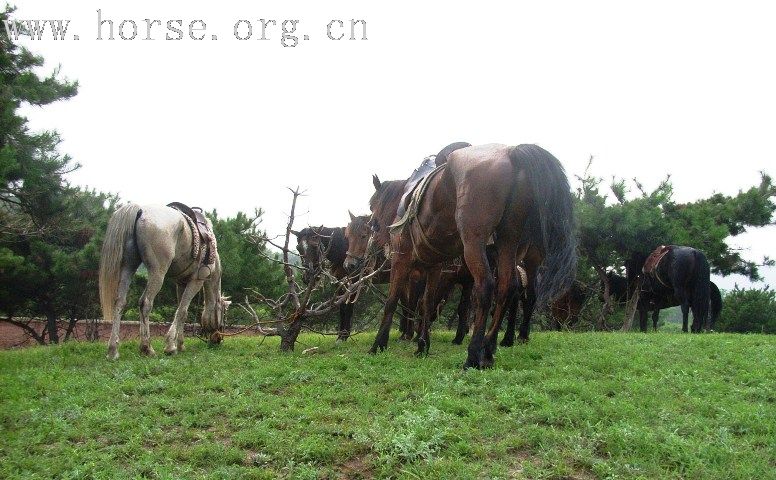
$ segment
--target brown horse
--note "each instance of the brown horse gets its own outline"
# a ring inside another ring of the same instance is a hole
[[[391,235],[388,231],[396,215],[395,198],[404,194],[402,182],[388,182],[384,185],[374,176],[375,193],[370,201],[374,245],[390,236],[391,254],[391,285],[383,319],[371,351],[375,353],[386,348],[392,317],[398,301],[399,287],[405,284],[411,272],[416,269],[425,272],[426,287],[423,299],[423,328],[418,343],[418,354],[428,353],[429,344],[428,329],[436,314],[434,304],[440,279],[442,262],[462,255],[474,279],[474,299],[477,307],[473,334],[465,367],[491,367],[496,346],[495,339],[508,302],[516,289],[515,262],[532,247],[537,248],[542,259],[537,277],[537,301],[541,305],[565,290],[573,279],[576,263],[572,197],[567,179],[559,161],[547,151],[535,145],[508,146],[492,144],[459,149],[450,154],[445,167],[429,181],[425,195],[418,202],[414,218],[406,223],[400,232]],[[486,246],[491,238],[496,242],[498,278],[496,282],[486,255]],[[486,321],[496,288],[496,305],[493,324],[485,336]]]
[[[438,308],[441,303],[446,301],[455,285],[462,285],[462,294],[457,310],[460,322],[466,325],[469,312],[472,282],[471,276],[462,261],[454,265],[451,261],[443,272],[439,297],[435,304]],[[420,271],[416,270],[411,273],[407,285],[401,289],[400,304],[404,313],[400,316],[399,332],[402,340],[411,340],[415,334],[414,323],[410,311],[420,312],[421,307],[419,301],[425,289],[425,279]],[[347,255],[351,272],[363,268],[364,260],[370,240],[371,230],[369,224],[370,216],[351,216],[351,221],[345,229],[346,240],[348,247]],[[378,276],[377,283],[388,283],[389,277],[381,282],[382,277]],[[380,249],[376,250],[380,255]],[[390,275],[389,269],[386,273]]]
[[[550,328],[554,330],[560,330],[571,327],[577,323],[588,296],[585,285],[580,282],[575,281],[567,291],[553,303],[550,306]]]

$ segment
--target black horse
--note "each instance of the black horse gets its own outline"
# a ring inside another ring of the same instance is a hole
[[[320,226],[304,228],[300,231],[291,231],[297,238],[297,247],[304,269],[302,278],[305,284],[309,284],[320,276],[326,259],[329,263],[328,268],[331,274],[340,281],[348,275],[343,266],[347,249],[347,240],[345,236],[343,227],[335,228]],[[338,341],[344,341],[349,337],[352,326],[352,320],[354,304],[349,302],[345,302],[339,305],[339,316]]]
[[[631,294],[636,286],[640,289],[637,309],[639,313],[640,327],[643,332],[647,331],[647,313],[652,310],[653,329],[657,330],[657,325],[660,309],[680,306],[682,310],[684,332],[688,332],[688,313],[692,309],[693,317],[692,332],[699,332],[705,329],[713,329],[722,307],[721,295],[717,286],[709,280],[710,270],[705,255],[694,248],[681,246],[670,246],[665,254],[650,271],[644,273],[644,266],[647,256],[641,255],[634,255],[626,266],[628,277],[623,277],[613,272],[607,273],[611,295],[619,302],[625,302],[630,288]]]

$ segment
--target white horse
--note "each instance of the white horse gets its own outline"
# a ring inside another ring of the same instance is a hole
[[[150,344],[149,316],[155,298],[162,286],[165,275],[172,277],[177,282],[178,306],[174,319],[166,335],[165,354],[173,354],[183,350],[184,329],[183,325],[191,301],[204,285],[204,307],[200,322],[203,334],[210,334],[210,341],[216,343],[220,341],[219,329],[222,325],[225,312],[230,302],[221,295],[221,263],[216,251],[214,264],[210,268],[201,266],[200,259],[192,259],[193,239],[190,224],[179,210],[164,206],[143,206],[128,204],[120,207],[110,218],[101,254],[99,277],[100,297],[104,320],[113,322],[107,357],[111,361],[119,358],[118,347],[121,318],[132,278],[141,263],[146,266],[148,273],[147,285],[140,299],[140,351],[142,355],[156,355]]]

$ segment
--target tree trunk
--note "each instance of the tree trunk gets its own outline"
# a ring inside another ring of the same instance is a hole
[[[68,323],[64,340],[66,342],[69,340],[73,332],[77,322],[77,320],[75,317],[71,317]]]
[[[86,330],[85,334],[87,341],[93,342],[99,340],[99,321],[96,319],[87,320],[86,326]]]
[[[638,304],[640,291],[638,284],[636,289],[635,289],[633,294],[631,295],[629,289],[627,304],[626,302],[625,320],[621,330],[624,332],[631,331],[635,315],[637,311]]]
[[[298,336],[301,330],[301,315],[295,317],[291,324],[285,327],[283,327],[280,333],[281,339],[280,350],[284,352],[293,351]]]
[[[596,329],[600,331],[606,330],[606,319],[611,312],[612,311],[611,300],[610,284],[604,268],[596,267],[596,271],[604,287],[603,298],[604,296],[604,303],[596,324]]]
[[[57,319],[56,315],[52,313],[47,313],[47,328],[49,335],[49,343],[59,344],[59,341]]]

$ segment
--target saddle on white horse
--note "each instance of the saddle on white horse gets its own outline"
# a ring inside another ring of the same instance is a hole
[[[209,223],[200,207],[190,207],[180,202],[173,202],[167,205],[167,206],[181,212],[191,230],[192,236],[192,259],[198,261],[200,266],[197,274],[198,278],[203,280],[208,277],[212,273],[215,262],[217,245],[215,236]]]

